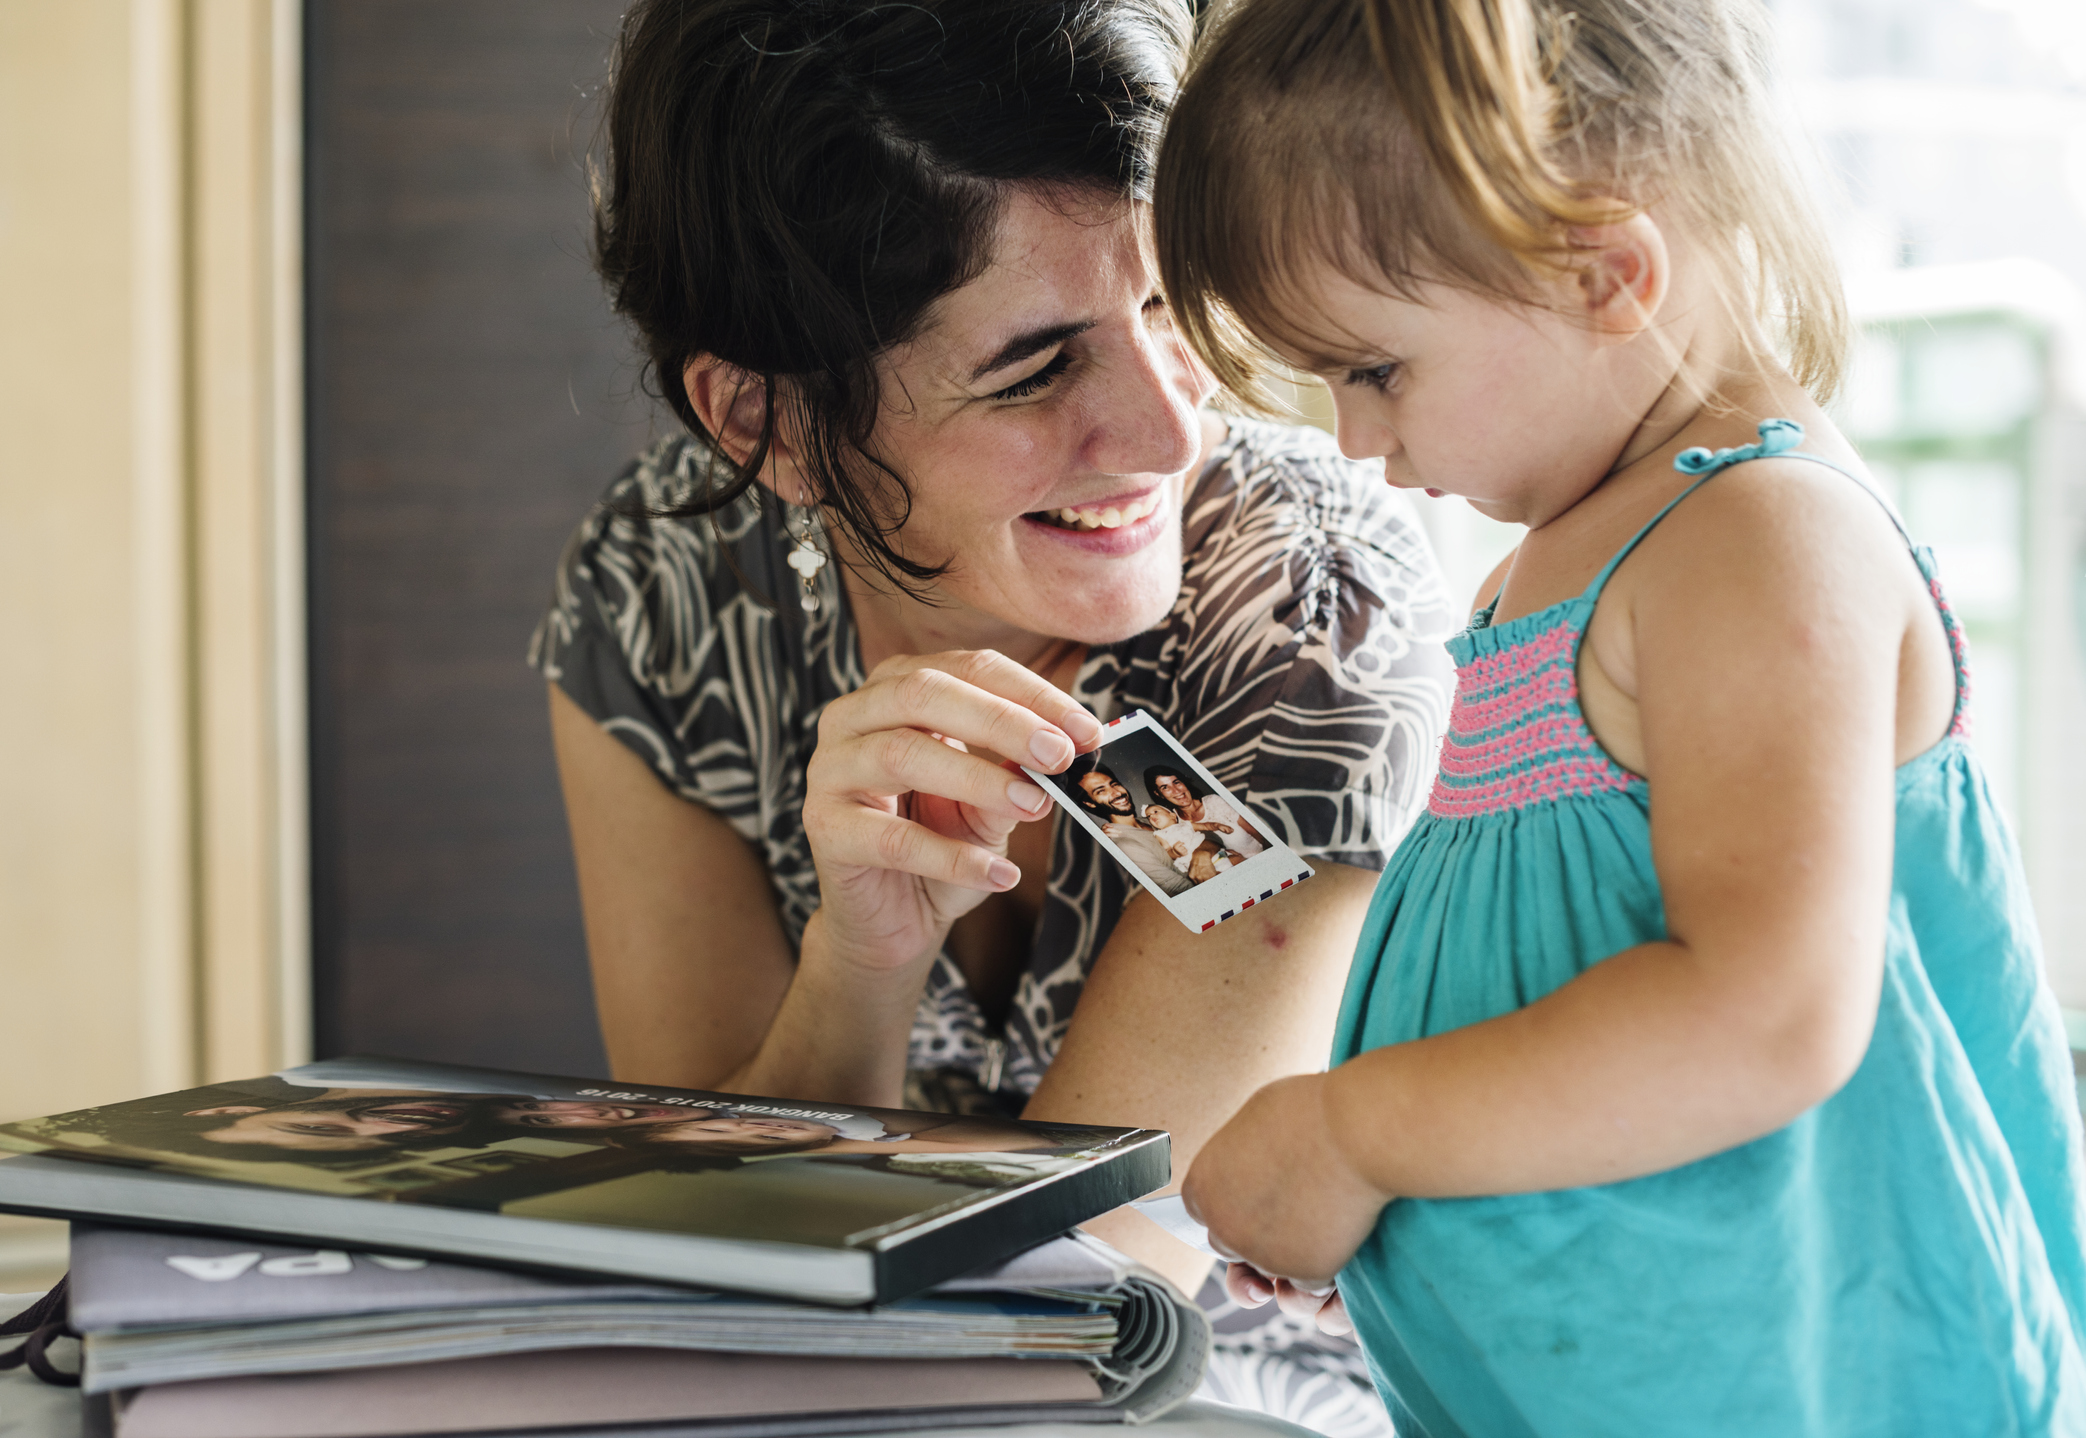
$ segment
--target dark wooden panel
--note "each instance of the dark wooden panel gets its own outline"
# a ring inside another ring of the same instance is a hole
[[[623,0],[310,0],[306,8],[311,621],[316,1019],[320,1054],[363,1051],[579,1073],[603,1072],[541,683],[523,661],[563,537],[653,424],[629,345],[586,267],[584,149],[594,127],[590,109]]]

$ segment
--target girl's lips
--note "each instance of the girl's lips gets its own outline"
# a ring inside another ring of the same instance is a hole
[[[1445,497],[1445,492],[1439,489],[1428,487],[1423,490],[1429,497],[1437,499]]]

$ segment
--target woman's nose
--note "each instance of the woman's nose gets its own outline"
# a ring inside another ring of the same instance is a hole
[[[1145,328],[1126,349],[1125,360],[1097,386],[1086,453],[1088,464],[1102,473],[1173,475],[1188,469],[1202,448],[1197,412],[1212,388],[1198,367],[1188,360],[1167,326]]]

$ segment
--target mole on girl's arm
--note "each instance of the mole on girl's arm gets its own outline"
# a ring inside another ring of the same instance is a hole
[[[1289,937],[1287,931],[1278,925],[1271,923],[1264,923],[1263,935],[1264,941],[1268,946],[1278,951],[1286,947]]]

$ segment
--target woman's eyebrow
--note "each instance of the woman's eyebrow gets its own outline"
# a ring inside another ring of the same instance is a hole
[[[1087,331],[1096,326],[1094,320],[1055,325],[1024,332],[1010,340],[990,358],[971,372],[970,381],[975,382],[990,374],[1026,359],[1044,350]]]

